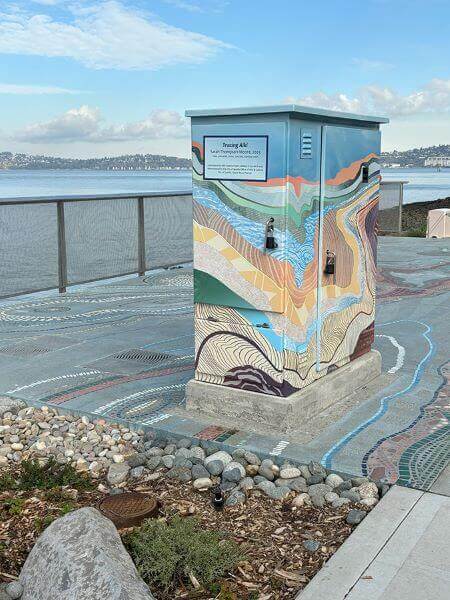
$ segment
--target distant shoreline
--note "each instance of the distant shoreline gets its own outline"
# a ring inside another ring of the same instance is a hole
[[[104,167],[100,168],[78,167],[69,167],[65,166],[59,167],[41,167],[36,166],[32,167],[7,167],[9,168],[0,167],[0,172],[35,171],[72,171],[111,172],[125,173],[130,172],[149,172],[153,171],[164,172],[179,172],[190,171],[192,167],[174,168],[160,168],[138,169],[129,169],[107,168]]]

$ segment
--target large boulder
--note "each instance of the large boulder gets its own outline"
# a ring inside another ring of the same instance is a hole
[[[23,567],[19,580],[24,589],[22,600],[148,600],[154,598],[147,586],[138,574],[133,562],[124,547],[113,523],[94,508],[82,508],[54,521],[41,535],[32,549]]]

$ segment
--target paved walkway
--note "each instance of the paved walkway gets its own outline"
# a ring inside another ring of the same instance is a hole
[[[449,361],[448,356],[450,288],[450,241],[384,237],[379,239],[379,280],[376,328],[376,346],[383,355],[383,374],[353,397],[323,413],[304,428],[288,436],[258,430],[250,432],[242,424],[220,422],[184,410],[184,385],[192,377],[194,360],[192,270],[184,268],[151,273],[145,278],[131,278],[70,289],[66,294],[46,293],[0,303],[0,395],[10,395],[38,405],[43,403],[159,428],[170,432],[216,440],[232,446],[245,446],[270,455],[302,460],[317,459],[331,469],[354,474],[368,474],[377,479],[428,490],[450,459]]]
[[[297,596],[298,600],[313,600],[329,598],[337,600],[447,600],[450,596],[450,496],[394,486],[304,590]],[[446,485],[449,490],[450,479],[447,475]]]

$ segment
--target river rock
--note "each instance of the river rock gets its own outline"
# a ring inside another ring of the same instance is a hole
[[[204,449],[199,446],[195,446],[190,448],[188,458],[191,460],[196,459],[194,460],[200,461],[204,461],[204,460],[206,456]]]
[[[312,553],[316,552],[320,547],[320,542],[316,540],[304,540],[303,543],[304,548],[309,552]]]
[[[271,481],[275,478],[275,474],[273,469],[274,465],[273,461],[269,459],[264,459],[266,460],[263,460],[260,466],[258,471],[259,475],[267,479],[267,480]]]
[[[220,484],[220,489],[224,492],[229,492],[235,490],[237,486],[238,485],[234,482],[223,480]]]
[[[308,485],[311,486],[311,485],[320,484],[324,481],[324,478],[322,474],[313,474],[306,480]]]
[[[301,493],[297,496],[296,496],[292,502],[292,506],[296,507],[300,507],[304,505],[310,506],[311,504],[311,499],[308,493]]]
[[[346,519],[346,522],[351,525],[356,525],[360,523],[365,518],[366,514],[366,512],[362,510],[353,509],[349,511],[349,512]]]
[[[180,457],[184,458],[185,459],[189,459],[191,456],[191,451],[188,449],[183,447],[178,449],[175,452],[175,458]]]
[[[246,498],[245,494],[241,491],[237,490],[234,490],[226,500],[225,502],[225,506],[234,506],[238,504],[242,504],[245,503]]]
[[[301,475],[301,471],[298,468],[294,467],[287,467],[281,469],[279,475],[281,479],[293,479],[298,477]]]
[[[32,549],[18,578],[24,589],[21,600],[98,600],[102,599],[115,600],[154,600],[150,590],[139,576],[131,558],[126,551],[114,524],[92,507],[80,509],[58,519],[47,527]]]
[[[253,477],[257,475],[258,474],[259,466],[260,465],[254,464],[247,464],[245,468],[246,472],[246,473],[249,477]]]
[[[232,459],[231,455],[224,451],[218,451],[206,457],[204,461],[206,467],[207,466],[212,462],[215,461],[221,461],[225,467],[230,461],[231,463]]]
[[[327,503],[331,504],[337,500],[339,499],[339,495],[334,492],[327,492],[329,493],[325,494],[324,498]]]
[[[359,477],[354,477],[351,479],[353,487],[358,487],[362,485],[362,484],[369,483],[369,479],[366,477],[363,476]]]
[[[168,469],[171,469],[174,465],[174,456],[169,454],[167,455],[163,455],[161,458],[161,462],[164,467]]]
[[[261,461],[257,455],[251,452],[247,451],[244,454],[244,458],[250,466],[251,465],[255,465],[259,466],[261,463]]]
[[[192,468],[192,476],[194,480],[202,478],[209,478],[210,474],[206,468],[201,464],[194,464]]]
[[[336,508],[340,508],[342,506],[346,504],[350,504],[350,499],[341,497],[337,499],[332,503],[332,507],[336,509]]]
[[[244,477],[240,482],[238,487],[242,490],[250,490],[254,488],[255,484],[253,478],[249,477]]]
[[[182,438],[177,441],[177,448],[182,449],[187,449],[191,447],[192,441],[191,439],[187,438]]]
[[[312,475],[307,465],[303,464],[298,467],[301,472],[302,477],[306,480]]]
[[[358,492],[361,498],[361,499],[376,498],[378,497],[378,489],[375,483],[371,482],[366,482],[368,483],[364,483],[358,487]]]
[[[375,506],[378,502],[378,498],[372,497],[368,497],[370,498],[365,498],[360,501],[360,505],[361,504],[364,506],[371,507]]]
[[[190,481],[192,478],[191,469],[187,467],[183,466],[175,466],[167,472],[165,476],[174,479],[178,479],[179,481],[186,482]]]
[[[308,468],[311,473],[311,475],[316,475],[320,474],[325,480],[325,478],[327,474],[325,468],[319,463],[312,461],[308,464]]]
[[[13,581],[7,584],[5,588],[6,594],[9,599],[13,600],[17,600],[22,597],[23,591],[23,587],[21,583],[17,580],[18,581]]]
[[[238,461],[232,461],[226,465],[222,473],[222,478],[227,481],[235,482],[239,482],[247,474],[244,468]]]
[[[341,494],[341,498],[348,498],[351,502],[356,503],[360,502],[360,497],[358,492],[353,490],[344,490]]]
[[[281,485],[277,483],[282,481],[282,485],[286,485],[288,487],[292,490],[298,492],[308,492],[308,487],[304,478],[300,476],[293,479],[285,479],[287,480],[279,479],[276,481],[276,485]]]
[[[343,483],[343,479],[339,475],[335,474],[332,473],[327,476],[325,480],[325,483],[331,487],[333,489],[337,487],[342,483]]]
[[[205,460],[205,465],[209,473],[214,476],[217,476],[221,474],[223,470],[225,465],[224,464],[221,460],[213,460],[207,463]]]
[[[147,461],[147,457],[145,453],[136,453],[131,456],[127,459],[127,463],[129,464],[131,468],[135,468],[137,467],[144,466]]]
[[[325,495],[326,494],[332,491],[332,488],[326,484],[324,484],[318,483],[320,484],[315,484],[308,487],[308,492],[310,496],[317,495],[324,497]]]
[[[193,484],[194,488],[198,490],[205,490],[210,488],[213,484],[210,478],[208,477],[203,477],[195,480]]]
[[[352,484],[351,480],[345,480],[337,486],[334,490],[335,492],[340,494],[341,492],[350,490],[352,488]]]
[[[110,465],[107,475],[107,480],[110,486],[115,486],[127,480],[128,474],[130,470],[130,466],[126,463],[114,463]]]
[[[148,459],[146,463],[146,467],[151,471],[155,470],[160,466],[162,458],[159,456],[152,456],[152,457]]]

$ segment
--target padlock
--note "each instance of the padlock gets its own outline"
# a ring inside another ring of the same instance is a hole
[[[332,252],[328,250],[326,252],[326,257],[324,273],[327,275],[330,275],[335,273],[335,253]]]
[[[265,248],[268,249],[275,249],[279,246],[278,245],[275,240],[274,235],[274,218],[272,217],[267,221],[265,231]]]

